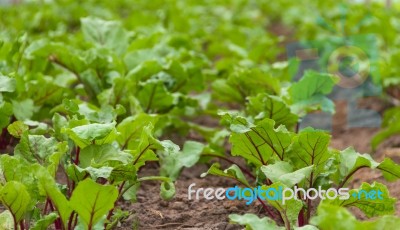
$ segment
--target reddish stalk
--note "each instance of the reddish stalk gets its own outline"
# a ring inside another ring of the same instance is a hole
[[[20,225],[20,230],[25,230],[25,228],[24,221],[22,220],[19,225]]]
[[[57,218],[54,223],[55,229],[58,230],[62,230],[62,223],[60,218]],[[55,211],[55,209],[50,199],[49,202],[50,211]]]
[[[73,227],[72,225],[74,219],[75,213],[75,212],[76,211],[73,211],[70,216],[69,220],[68,221],[68,230],[73,230],[74,225]]]
[[[310,200],[307,196],[307,214],[305,224],[308,224],[309,221],[311,216],[311,211],[312,207],[311,198]],[[313,172],[311,172],[310,179],[309,188],[312,188],[313,184]]]
[[[16,219],[14,214],[12,214],[14,222],[14,229],[18,229],[18,222],[17,224]]]
[[[267,205],[263,202],[263,200],[258,197],[257,198],[258,200],[262,205],[264,209],[269,215],[272,219],[276,220],[281,219],[283,221],[281,216],[279,216],[279,218],[270,210],[269,210]]]
[[[298,227],[301,227],[305,225],[304,214],[304,208],[302,208],[299,213],[298,218]]]
[[[108,221],[110,221],[112,216],[113,216],[113,212],[116,205],[119,199],[117,199],[114,204],[114,206],[109,212],[106,219]],[[118,198],[122,196],[122,190],[126,182],[127,181],[123,181],[119,187],[118,190],[118,194],[119,194]],[[105,229],[107,227],[107,223],[105,223],[104,226]]]
[[[349,178],[360,169],[363,168],[368,167],[366,166],[361,166],[357,168],[346,176],[343,181],[339,184],[338,188],[342,188]]]
[[[77,165],[79,164],[80,148],[78,147],[76,147],[76,152],[75,163],[74,161],[75,165]]]
[[[49,205],[49,200],[47,197],[45,205],[43,212],[43,215],[46,215],[47,214],[47,210]]]
[[[8,143],[7,138],[7,130],[8,129],[4,128],[3,127],[2,132],[0,136],[0,149],[6,149]]]

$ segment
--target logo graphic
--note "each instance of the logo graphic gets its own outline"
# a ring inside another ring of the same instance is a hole
[[[368,191],[364,190],[360,190],[357,192],[352,191],[350,196],[349,188],[342,188],[338,189],[332,188],[325,190],[319,186],[318,189],[314,188],[305,189],[294,186],[294,188],[283,188],[282,186],[278,186],[278,188],[270,187],[266,188],[261,186],[254,188],[243,188],[236,186],[225,189],[226,188],[195,188],[196,184],[192,183],[188,188],[188,199],[190,200],[194,199],[199,200],[201,196],[208,201],[213,199],[222,200],[226,199],[231,200],[242,200],[246,201],[246,205],[249,205],[258,199],[274,201],[282,201],[282,204],[289,200],[293,199],[300,200],[298,199],[307,200],[305,199],[314,200],[318,199],[325,200],[325,199],[332,200],[336,199],[343,200],[347,200],[352,197],[358,200],[383,200],[383,192],[378,189]]]
[[[346,102],[347,112],[347,127],[380,127],[381,119],[380,115],[376,111],[360,107],[358,102],[368,97],[379,96],[382,90],[380,84],[380,80],[378,64],[378,49],[376,36],[372,34],[346,35],[344,29],[347,17],[351,16],[345,6],[341,6],[341,15],[342,32],[336,30],[321,18],[319,23],[331,31],[335,32],[335,35],[330,35],[323,39],[319,40],[292,43],[287,46],[287,51],[288,59],[294,58],[300,61],[298,71],[292,78],[295,81],[299,80],[303,74],[305,70],[312,69],[317,71],[330,73],[340,78],[340,80],[334,88],[329,98],[335,101],[341,101]],[[331,130],[333,118],[331,114],[325,113],[308,115],[304,118],[300,127],[304,127],[311,126],[322,129]],[[351,25],[355,28],[359,28],[363,20],[359,20],[360,25]]]

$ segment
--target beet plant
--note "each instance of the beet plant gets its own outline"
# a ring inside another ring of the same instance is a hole
[[[209,174],[225,177],[233,180],[236,185],[246,188],[264,190],[263,196],[252,190],[242,193],[241,200],[261,203],[264,208],[266,217],[260,218],[252,214],[239,215],[235,214],[229,215],[232,222],[244,225],[252,229],[336,229],[350,224],[356,228],[360,228],[364,226],[389,228],[399,223],[400,219],[389,215],[394,214],[396,198],[390,196],[386,185],[376,182],[370,184],[364,183],[357,189],[350,189],[346,187],[351,181],[352,176],[360,169],[367,168],[381,171],[386,180],[393,181],[400,177],[400,166],[387,157],[382,162],[376,162],[370,155],[357,153],[352,147],[342,150],[333,149],[329,147],[331,136],[327,131],[317,130],[310,127],[298,130],[297,121],[309,112],[318,109],[334,112],[333,102],[324,95],[329,93],[334,85],[336,80],[333,76],[307,71],[300,81],[289,86],[286,93],[279,96],[270,95],[263,93],[248,97],[246,112],[232,111],[220,111],[221,123],[226,125],[230,130],[229,141],[231,145],[230,157],[221,152],[218,157],[222,159],[241,158],[246,162],[247,167],[234,164],[226,169],[222,169],[219,163],[213,164],[203,176]],[[353,207],[360,209],[369,218],[373,217],[377,220],[364,222],[357,221],[347,209]],[[281,198],[288,192],[289,199]],[[374,194],[374,199],[369,198],[369,193]],[[286,190],[293,188],[292,192]],[[329,221],[331,215],[334,219]],[[308,190],[313,190],[307,195]]]
[[[396,29],[399,24],[396,8],[388,0],[386,8],[377,2],[318,1],[304,0],[299,4],[289,0],[272,1],[250,0],[176,0],[172,1],[124,0],[102,1],[94,0],[14,1],[7,4],[0,2],[0,201],[5,210],[0,213],[0,229],[119,229],[130,214],[124,205],[136,202],[141,183],[158,180],[159,186],[145,193],[156,193],[167,201],[175,195],[175,184],[183,168],[192,167],[198,162],[212,165],[203,177],[210,174],[232,179],[233,186],[281,192],[267,195],[273,197],[281,195],[281,199],[263,199],[250,192],[241,197],[262,204],[264,213],[229,214],[230,221],[252,229],[397,229],[400,220],[394,216],[396,199],[391,197],[385,185],[377,182],[363,184],[352,190],[352,177],[363,168],[380,171],[389,182],[400,177],[400,167],[389,158],[376,161],[369,155],[358,153],[354,148],[336,149],[330,147],[331,136],[329,132],[303,126],[307,115],[320,112],[331,114],[335,112],[334,102],[328,98],[340,78],[322,72],[332,72],[329,67],[311,71],[303,71],[301,55],[285,57],[291,43],[296,40],[301,46],[312,40],[322,63],[329,62],[330,54],[339,46],[354,45],[368,52],[370,85],[382,83],[387,101],[398,106],[398,42]],[[400,132],[399,109],[395,107],[386,111],[381,130],[371,142],[374,149],[387,138]],[[347,208],[358,208],[369,220],[359,221]],[[221,163],[209,164],[214,159],[233,165],[223,170]],[[353,71],[334,62],[331,67]],[[314,195],[318,191],[316,200],[309,197]]]

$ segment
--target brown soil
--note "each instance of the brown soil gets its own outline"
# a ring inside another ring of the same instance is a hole
[[[228,215],[234,213],[240,214],[247,213],[257,213],[261,211],[261,207],[259,204],[247,206],[244,202],[224,200],[213,200],[209,201],[204,199],[196,200],[188,200],[187,189],[190,184],[195,183],[197,188],[202,187],[210,187],[215,188],[222,187],[226,188],[232,186],[234,182],[208,175],[206,179],[198,177],[201,173],[207,171],[206,165],[198,165],[193,168],[184,170],[180,178],[176,183],[176,196],[169,202],[162,200],[159,196],[159,183],[151,182],[142,184],[141,190],[137,194],[138,202],[132,205],[126,204],[128,209],[133,213],[126,221],[120,229],[131,229],[135,226],[139,229],[241,229],[240,226],[229,224]]]

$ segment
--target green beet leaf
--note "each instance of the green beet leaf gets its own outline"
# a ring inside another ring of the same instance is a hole
[[[276,163],[261,167],[261,171],[265,174],[265,176],[269,179],[274,183],[276,182],[280,182],[284,184],[284,185],[288,187],[292,187],[297,184],[299,184],[305,180],[307,178],[308,178],[313,170],[313,165],[294,171],[293,172],[293,167],[290,163],[286,162],[276,162]]]
[[[377,167],[382,173],[385,179],[389,181],[394,181],[400,178],[400,165],[399,165],[394,162],[389,158],[385,158]]]
[[[143,110],[147,112],[147,113],[164,112],[171,108],[174,103],[175,103],[175,99],[173,95],[167,90],[162,81],[150,79],[150,80],[140,84],[141,87],[139,91],[137,96],[142,106]]]
[[[137,146],[134,150],[130,151],[133,156],[133,163],[136,167],[138,169],[144,165],[146,161],[156,161],[159,159],[158,158],[154,151],[156,149],[161,149],[162,147],[157,139],[154,138],[152,134],[153,126],[154,125],[150,124],[143,128],[141,135],[140,140]]]
[[[284,203],[282,199],[266,199],[267,204],[268,203],[277,209],[280,213],[286,226],[292,226],[296,225],[297,219],[299,215],[300,210],[303,208],[303,204],[301,200],[296,199],[292,198],[284,201]],[[275,196],[280,194],[279,193],[280,189],[285,190],[283,189],[287,188],[284,184],[280,182],[276,182],[269,186],[264,185],[261,187],[265,190],[271,189],[271,192],[267,193],[271,196]],[[276,191],[276,193],[272,192],[275,191]]]
[[[30,128],[21,121],[15,121],[7,127],[8,132],[13,136],[17,138],[20,138],[24,132],[28,130]]]
[[[247,214],[241,215],[235,214],[231,214],[230,213],[229,218],[232,223],[238,224],[246,226],[246,229],[255,230],[283,230],[286,228],[278,226],[274,221],[267,217],[260,218],[256,215],[254,214]]]
[[[35,223],[35,225],[30,229],[33,230],[47,230],[52,223],[57,219],[58,215],[55,213],[51,213],[43,217]]]
[[[67,152],[68,148],[66,142],[59,142],[53,137],[48,138],[42,135],[29,135],[26,131],[21,137],[19,144],[15,148],[15,155],[22,157],[28,161],[32,163],[39,163],[45,166],[48,166],[53,175],[54,175],[60,160],[61,156]]]
[[[30,119],[33,115],[35,111],[34,101],[31,99],[27,99],[19,101],[13,100],[12,102],[13,112],[14,116],[19,120],[23,120],[22,121]]]
[[[84,148],[89,145],[94,141],[98,144],[105,144],[112,143],[116,139],[117,133],[115,126],[115,121],[114,123],[102,124],[93,124],[83,125],[72,128],[64,128],[64,132],[68,134],[68,135],[80,148]]]
[[[397,229],[400,223],[400,218],[392,216],[385,216],[378,218],[374,220],[362,221],[357,220],[348,210],[342,207],[323,203],[318,206],[317,215],[312,218],[310,222],[314,225],[321,229],[327,230],[348,229],[358,230],[371,229]]]
[[[392,181],[396,180],[400,178],[400,165],[393,162],[390,158],[386,158],[380,163],[373,160],[370,155],[366,154],[361,154],[357,152],[351,147],[340,152],[339,157],[339,173],[336,177],[336,179],[339,183],[340,187],[342,187],[352,175],[362,168],[366,168],[377,169],[381,171],[383,175],[388,181]]]
[[[0,174],[1,178],[4,178],[4,182],[8,182],[15,181],[19,182],[23,184],[30,195],[31,199],[31,204],[30,202],[29,207],[33,207],[36,203],[39,198],[37,182],[35,177],[36,175],[36,168],[41,166],[34,164],[30,164],[25,160],[19,157],[10,156],[5,154],[0,156]]]
[[[113,208],[115,202],[118,196],[118,190],[114,186],[108,185],[100,185],[90,179],[86,179],[78,184],[73,193],[70,200],[71,207],[77,212],[80,218],[81,218],[87,229],[91,230],[98,221]]]
[[[330,142],[330,135],[323,131],[315,130],[311,128],[308,128],[303,130],[294,138],[293,143],[294,141],[290,154],[291,158],[294,163],[296,169],[299,169],[310,166],[314,165],[313,171],[310,177],[312,177],[310,185],[314,181],[316,177],[324,171],[327,163],[330,158],[332,158],[332,155],[330,151],[328,151],[328,146]]]
[[[106,144],[104,145],[90,145],[82,149],[80,153],[80,167],[85,168],[91,166],[95,167],[98,166],[107,165],[113,162],[119,162],[125,164],[132,161],[132,156],[128,153],[119,150],[115,147],[110,144]]]
[[[152,124],[154,125],[157,120],[158,120],[157,116],[150,115],[143,113],[142,113],[132,116],[126,118],[117,125],[117,131],[121,134],[117,138],[117,140],[120,145],[122,149],[133,149],[137,147],[140,141],[141,134],[145,126]]]
[[[247,110],[249,114],[253,115],[255,120],[263,120],[264,118],[268,118],[274,120],[276,129],[280,125],[284,125],[290,130],[294,128],[298,121],[298,116],[292,113],[289,108],[279,97],[273,96],[263,93],[256,96],[248,98]]]
[[[334,113],[334,105],[332,101],[325,96],[331,92],[334,86],[338,82],[338,78],[331,75],[319,73],[312,71],[306,71],[304,75],[301,80],[296,83],[292,84],[289,90],[292,102],[292,108],[295,114],[299,114],[300,116],[304,116],[307,112],[320,109],[327,112]]]
[[[23,219],[26,212],[28,211],[29,205],[31,201],[31,197],[24,184],[16,181],[9,181],[1,188],[0,193],[0,199],[3,205],[12,213],[15,223],[19,223]]]
[[[386,186],[380,183],[374,182],[373,184],[363,183],[359,189],[354,189],[349,191],[350,196],[349,199],[344,200],[340,200],[339,197],[333,200],[326,199],[324,202],[337,205],[344,207],[349,207],[353,206],[358,208],[369,217],[384,216],[382,215],[393,214],[395,211],[395,207],[396,199],[389,196],[389,192]]]
[[[136,181],[137,179],[137,171],[135,166],[131,164],[129,164],[121,165],[121,164],[116,166],[112,169],[110,177],[111,181],[115,182],[130,181]]]
[[[9,124],[10,118],[13,113],[13,107],[11,103],[3,101],[0,95],[0,128],[4,128],[5,127]]]
[[[109,48],[111,50],[115,50],[117,54],[122,54],[126,49],[128,47],[128,43],[130,38],[130,34],[123,28],[120,22],[116,21],[107,21],[97,18],[90,17],[86,17],[81,19],[82,29],[83,34],[86,40],[95,44],[101,47],[102,46]]]
[[[0,75],[0,93],[3,92],[14,92],[16,87],[16,81],[15,79]]]
[[[14,220],[11,212],[7,210],[4,210],[0,215],[0,229],[9,230],[7,229],[13,230],[14,228]]]
[[[70,203],[60,190],[52,177],[48,172],[48,171],[43,168],[39,168],[37,172],[37,177],[39,182],[40,190],[41,194],[45,196],[50,199],[53,203],[59,215],[61,220],[64,227],[65,228],[67,228],[69,219],[71,214],[72,214],[73,210],[71,207]]]
[[[214,175],[218,176],[225,177],[235,180],[245,186],[250,187],[250,185],[240,168],[236,165],[233,165],[228,168],[224,170],[222,170],[221,171],[220,166],[218,163],[214,163],[209,169],[206,173],[201,174],[201,177],[204,177],[210,174],[210,175]]]
[[[176,148],[170,148],[166,147],[164,152],[159,154],[160,156],[160,164],[161,166],[160,171],[160,175],[169,177],[173,180],[176,180],[178,178],[179,174],[183,167],[189,168],[196,164],[200,158],[201,153],[203,152],[204,146],[202,143],[191,141],[187,141],[184,145],[182,151],[176,151]],[[174,143],[168,141],[169,146]],[[161,143],[163,146],[166,142],[165,141]],[[167,150],[172,149],[172,152]]]
[[[398,107],[395,107],[385,110],[382,121],[382,129],[375,135],[371,141],[371,145],[373,150],[375,150],[378,146],[380,144],[391,136],[396,135],[400,133],[400,108]]]
[[[287,131],[282,125],[276,129],[274,128],[275,124],[273,120],[267,118],[258,123],[256,127],[251,127],[249,131],[242,133],[233,132],[229,140],[232,144],[231,154],[234,156],[240,156],[253,163],[257,166],[264,165],[269,161],[276,158],[282,160],[287,157],[287,152],[292,142],[291,141],[292,134]]]

